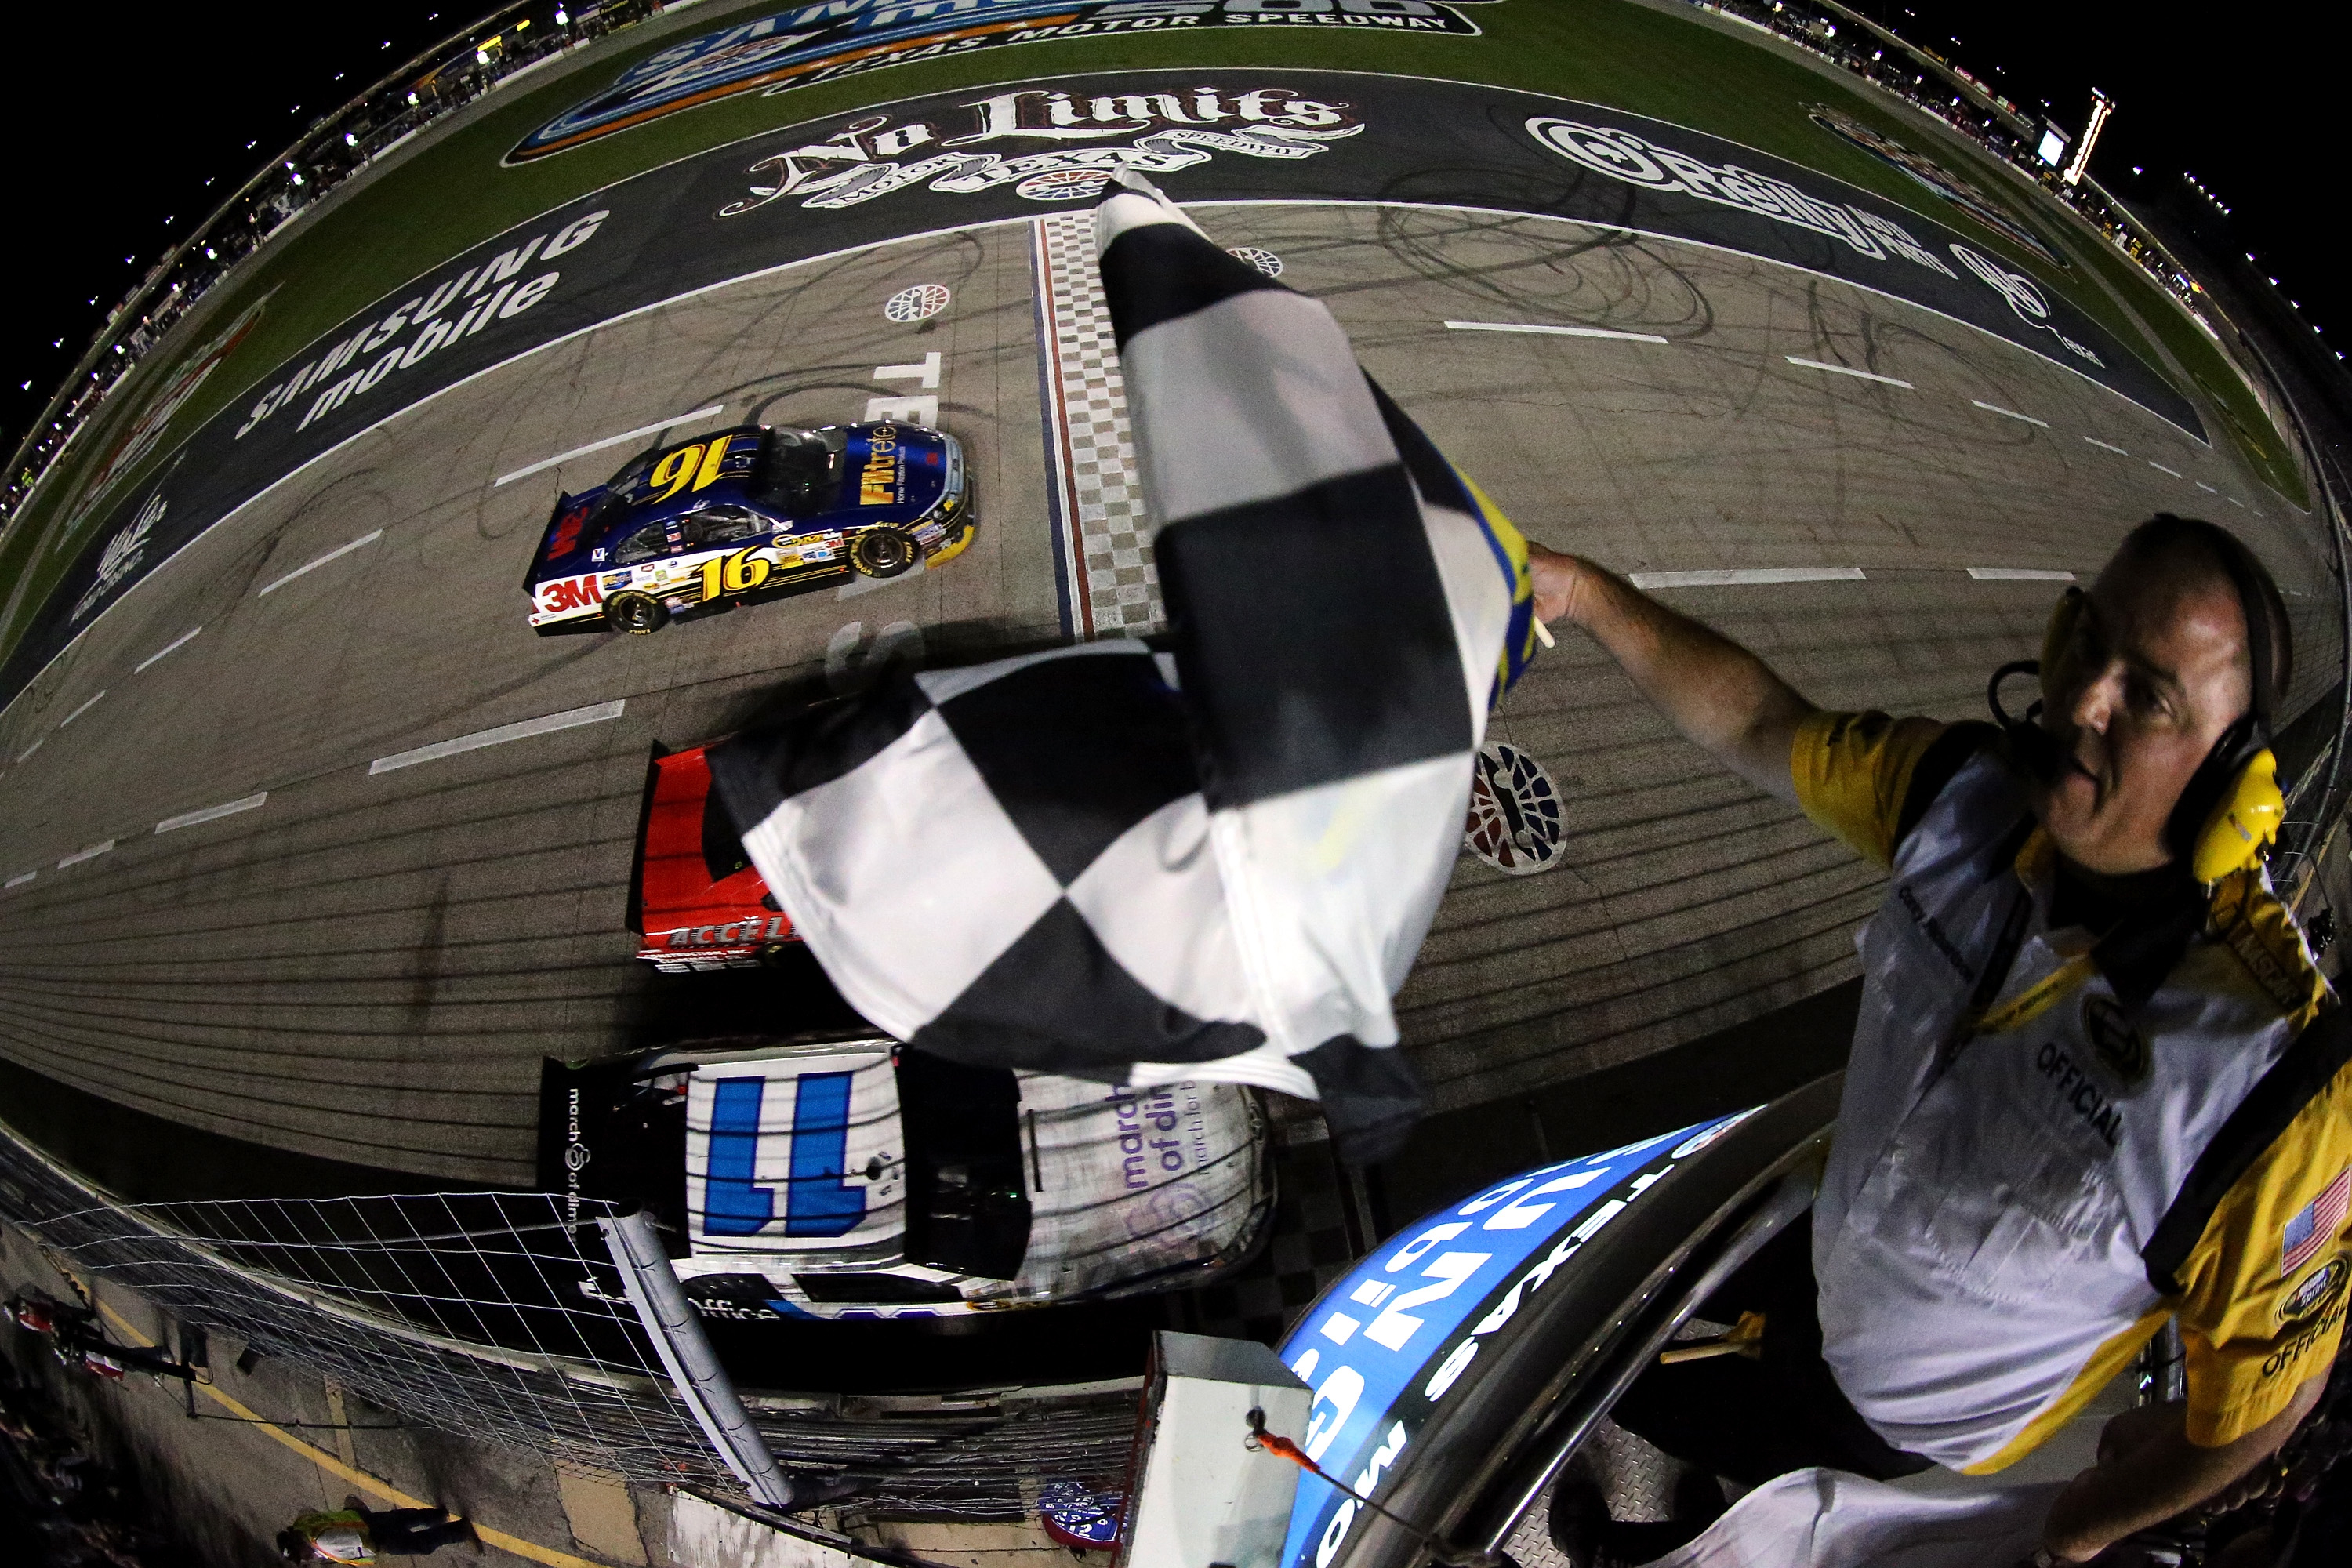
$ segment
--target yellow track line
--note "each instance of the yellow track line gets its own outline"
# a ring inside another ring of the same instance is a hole
[[[278,1442],[344,1481],[394,1506],[415,1510],[437,1506],[409,1495],[258,1416],[252,1409],[208,1383],[193,1384],[197,1391]],[[553,1568],[604,1568],[590,1560],[550,1548],[478,1524],[476,1531],[484,1543]],[[142,1348],[153,1348],[158,1344],[92,1292],[90,1300],[124,1337]]]

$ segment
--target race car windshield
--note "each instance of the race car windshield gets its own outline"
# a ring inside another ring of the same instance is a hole
[[[1017,1274],[1027,1249],[1033,1212],[1024,1179],[1019,1089],[1010,1069],[970,1068],[920,1051],[898,1052],[897,1076],[908,1160],[909,1186],[906,1256],[910,1261],[980,1278],[1010,1279]]]
[[[766,433],[752,490],[762,503],[790,514],[806,514],[829,509],[837,485],[841,465],[839,451],[818,432],[772,429]]]

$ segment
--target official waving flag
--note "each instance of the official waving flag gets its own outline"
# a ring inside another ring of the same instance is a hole
[[[1171,624],[1169,652],[1119,640],[893,679],[866,698],[717,748],[712,771],[756,864],[851,1005],[900,1040],[949,1058],[1143,1085],[1187,1078],[1240,1081],[1319,1100],[1349,1158],[1380,1158],[1407,1133],[1421,1102],[1391,1008],[1457,857],[1475,756],[1489,705],[1529,657],[1531,603],[1524,541],[1363,374],[1329,311],[1226,254],[1132,174],[1097,210],[1097,237]]]

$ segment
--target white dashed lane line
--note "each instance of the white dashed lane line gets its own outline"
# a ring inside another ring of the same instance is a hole
[[[1862,569],[1851,566],[1692,570],[1630,574],[1628,580],[1641,589],[1751,585],[1813,582],[1865,580]]]
[[[368,767],[371,776],[439,760],[461,753],[568,729],[618,720],[625,710],[625,699],[542,716],[375,759]]]
[[[1665,344],[1670,340],[1657,334],[1580,326],[1447,321],[1443,324],[1450,331],[1521,333],[1635,342]]]
[[[2215,487],[2200,480],[2195,482],[2199,488],[2211,494],[2221,494]]]
[[[2169,476],[2177,479],[2184,477],[2179,471],[2169,468],[2150,458],[2147,465]]]
[[[1970,578],[1981,581],[2074,582],[2076,574],[2070,571],[2043,569],[1971,566],[1966,569]]]
[[[1787,363],[1802,367],[1909,389],[1916,389],[1913,383],[1902,379],[1796,355],[1785,355]]]
[[[153,831],[157,835],[216,820],[262,807],[268,800],[268,792],[264,791],[238,800],[168,817],[155,824]]]
[[[723,404],[707,406],[658,422],[620,433],[566,451],[496,478],[492,488],[498,488],[539,473],[577,458],[590,455],[709,416],[724,413],[727,405]]]
[[[256,596],[265,596],[313,571],[374,542],[382,537],[383,531],[379,529],[353,540],[310,562],[259,589]]]
[[[2082,438],[2089,444],[2117,455],[2129,456],[2129,452],[2125,448],[2089,436],[2085,436]]]
[[[197,637],[203,628],[199,626],[190,630],[142,661],[134,667],[134,673],[140,673]]]
[[[40,749],[47,737],[45,735],[34,741],[26,750],[20,753],[17,760],[20,764],[27,760]]]
[[[2045,429],[2050,428],[2049,422],[2037,417],[1978,399],[1971,399],[1972,406],[2011,419],[2030,424]]]
[[[34,881],[37,875],[37,871],[27,871],[8,878],[5,883],[0,883],[0,889],[12,889]]]
[[[100,701],[107,694],[106,689],[102,689],[79,706],[60,721],[58,727],[61,730],[69,725]]]
[[[99,844],[87,847],[59,860],[57,868],[61,870],[99,857],[111,851],[115,847],[115,840],[110,839]]]

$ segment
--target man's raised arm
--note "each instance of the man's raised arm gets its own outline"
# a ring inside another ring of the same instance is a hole
[[[1528,542],[1537,616],[1547,621],[1563,616],[1586,630],[1624,669],[1643,695],[1689,737],[1741,776],[1779,799],[1796,800],[1790,759],[1799,726],[1816,709],[1751,652],[1649,597],[1628,582],[1585,560]]]

